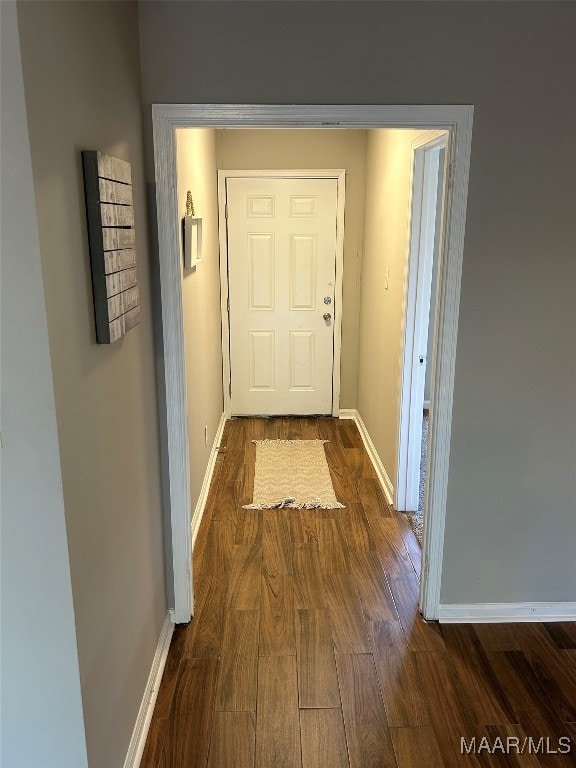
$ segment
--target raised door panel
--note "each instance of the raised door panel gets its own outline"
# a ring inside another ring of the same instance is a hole
[[[252,310],[274,310],[275,262],[274,233],[249,233],[247,240],[247,248],[249,267],[249,298],[248,307]]]
[[[293,218],[315,218],[318,214],[318,196],[296,196],[294,195],[290,197],[290,216]]]
[[[261,196],[249,195],[247,198],[247,218],[274,218],[275,214],[275,196]]]
[[[289,304],[290,310],[315,310],[316,282],[316,268],[317,234],[290,234],[289,255],[289,271],[290,289]]]
[[[315,339],[316,335],[314,331],[290,331],[290,390],[312,390],[314,387],[315,369]]]
[[[249,353],[250,391],[274,390],[275,368],[275,335],[274,331],[250,331]]]

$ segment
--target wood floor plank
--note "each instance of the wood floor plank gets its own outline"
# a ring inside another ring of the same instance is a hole
[[[227,587],[226,581],[220,576],[207,576],[203,581],[198,591],[198,599],[194,616],[189,625],[184,651],[184,656],[190,658],[219,658],[222,641],[222,628],[226,603]]]
[[[340,702],[332,636],[332,629],[328,609],[305,609],[296,611],[297,666],[298,674],[299,708],[332,708],[340,706]]]
[[[560,717],[532,669],[523,651],[489,652],[490,662],[506,694],[518,717],[519,723],[527,735],[535,739],[548,738],[554,742],[565,734],[567,725],[561,722]],[[563,755],[538,754],[538,760],[544,768],[565,768],[566,761]]]
[[[234,529],[228,521],[214,520],[211,523],[208,531],[202,566],[203,574],[222,577],[223,574],[228,574],[231,564],[234,551],[234,545],[233,541]]]
[[[418,727],[430,725],[431,721],[426,700],[423,694],[415,663],[414,654],[408,648],[399,622],[368,622],[368,629],[371,647],[389,727],[393,728],[413,726]]]
[[[576,723],[576,694],[573,680],[574,672],[568,665],[561,666],[561,658],[546,656],[536,651],[527,650],[520,653],[516,652],[515,661],[523,657],[526,663],[524,673],[529,680],[534,691],[538,690],[544,692],[549,702],[545,708],[550,707],[560,721],[564,723]],[[511,656],[515,653],[510,651]]]
[[[407,516],[402,513],[394,513],[393,517],[399,528],[401,537],[417,575],[419,576],[421,572],[422,560],[422,549],[409,523]]]
[[[283,434],[287,435],[285,439],[294,440],[299,440],[303,439],[303,433],[302,428],[301,419],[292,417],[288,417],[283,420],[284,421],[283,428]]]
[[[433,727],[402,727],[391,729],[391,735],[396,757],[398,768],[445,768]]]
[[[347,469],[344,456],[337,448],[328,443],[325,448],[329,466],[332,483],[337,500],[347,508],[358,501],[357,484],[349,470]]]
[[[340,654],[336,658],[350,768],[396,768],[396,762],[389,730],[387,725],[384,708],[380,697],[373,660],[371,654],[355,655],[345,655]]]
[[[419,581],[421,576],[422,566],[422,551],[419,549],[417,552],[408,550],[409,557],[412,563],[413,569]],[[403,539],[404,543],[406,544],[404,537]]]
[[[572,665],[566,665],[565,659],[549,634],[541,624],[524,624],[524,629],[520,629],[517,625],[513,630],[515,634],[521,638],[522,649],[529,664],[538,679],[540,684],[560,715],[561,720],[565,722],[576,722],[576,671]]]
[[[155,711],[148,732],[145,746],[140,763],[140,768],[159,768],[160,763],[162,756],[166,734],[170,723],[169,719],[157,717]]]
[[[203,516],[199,527],[194,546],[193,559],[193,574],[195,582],[204,572],[203,561],[210,525],[214,514],[215,504],[221,480],[221,469],[223,465],[223,461],[217,461]]]
[[[318,548],[315,544],[295,546],[293,553],[294,584],[295,592],[295,607],[306,609],[326,607],[326,600],[324,584],[320,563]]]
[[[300,743],[296,659],[294,656],[276,656],[274,657],[260,657],[258,669],[258,685],[256,739],[256,768],[302,768]]]
[[[346,461],[346,465],[352,477],[357,481],[362,478],[366,478],[377,479],[374,468],[371,461],[363,447],[355,447],[353,448],[345,448],[344,453]]]
[[[247,440],[244,445],[245,449],[252,440],[259,440],[265,438],[265,425],[266,419],[262,418],[250,418],[247,419],[245,439]]]
[[[256,453],[253,445],[252,445],[244,450],[232,450],[227,448],[225,451],[225,460],[221,475],[221,483],[228,482],[235,483],[240,475],[243,473],[244,465],[248,462],[252,461],[251,456]]]
[[[393,574],[387,574],[387,578],[409,648],[414,651],[431,651],[444,652],[445,648],[438,625],[434,623],[424,621],[418,610],[419,583],[415,574],[411,572],[400,576]]]
[[[234,541],[235,544],[261,544],[263,532],[263,511],[251,509],[239,509],[237,514],[236,521]]]
[[[357,482],[359,500],[368,516],[373,515],[387,517],[393,515],[391,510],[379,481],[373,478],[360,478]]]
[[[363,447],[362,439],[356,425],[353,420],[344,420],[340,419],[338,425],[339,436],[342,446],[346,449],[362,449]]]
[[[300,711],[301,747],[303,768],[349,768],[342,712],[340,708],[336,709],[305,709]]]
[[[320,565],[321,569],[324,574],[337,573],[346,573],[350,571],[350,565],[347,545],[339,527],[334,519],[322,519],[317,521],[317,526],[319,537],[319,549]]]
[[[245,505],[253,503],[254,485],[255,453],[256,449],[255,445],[250,444],[250,448],[247,447],[245,454],[245,460],[241,472],[238,474],[236,482],[236,492],[239,504],[236,513],[236,522],[241,508]]]
[[[259,610],[261,602],[262,546],[258,544],[240,544],[234,546],[234,554],[228,583],[227,604],[229,609],[238,610]]]
[[[212,513],[212,522],[217,521],[235,526],[237,521],[238,513],[243,503],[248,503],[244,501],[242,486],[238,481],[238,477],[231,479],[222,479],[219,486]]]
[[[471,743],[471,739],[478,734],[473,718],[455,675],[454,671],[445,655],[437,652],[419,652],[414,656],[423,693],[427,701],[430,715],[442,757],[446,768],[479,768],[483,764],[476,754],[461,754],[461,738],[466,739],[467,743]]]
[[[452,663],[456,670],[476,722],[483,725],[503,725],[517,722],[517,717],[507,699],[495,673],[472,625],[456,624],[446,624],[441,626],[441,632]]]
[[[326,604],[330,612],[333,642],[337,653],[346,654],[362,654],[370,652],[367,631],[359,598],[351,577],[347,574],[333,574],[324,576],[324,590],[326,598]]]
[[[319,545],[319,535],[317,522],[319,518],[316,510],[303,509],[299,510],[294,510],[290,517],[290,526],[292,542],[294,546],[313,544]]]
[[[502,726],[486,726],[486,734],[489,745],[496,745],[499,739],[502,744],[506,746],[506,751],[501,753],[499,749],[493,749],[491,756],[491,768],[540,768],[541,765],[536,754],[531,753],[529,749],[524,748],[523,753],[519,753],[525,743],[528,736],[521,725],[514,724],[510,724]],[[514,739],[518,739],[519,746],[517,750]]]
[[[400,534],[396,520],[392,517],[370,516],[369,521],[371,534],[375,543],[375,549],[385,572],[400,575],[411,570],[412,563]]]
[[[302,431],[303,439],[319,439],[320,435],[318,430],[317,421],[315,418],[301,418],[302,426]]]
[[[338,431],[339,419],[331,417],[319,417],[317,420],[317,424],[320,438],[328,440],[340,447],[341,445],[339,441]]]
[[[264,425],[264,439],[285,439],[282,433],[282,420],[275,418],[266,418]]]
[[[260,626],[259,651],[259,656],[296,655],[295,618],[294,577],[290,575],[273,575],[263,574],[261,584],[262,596]]]
[[[341,523],[347,543],[349,549],[353,551],[368,551],[376,549],[376,543],[374,538],[366,515],[363,508],[360,504],[351,504],[346,510],[342,510],[340,516]]]
[[[576,650],[570,649],[559,649],[558,654],[561,665],[568,670],[572,677],[576,676]]]
[[[351,573],[356,588],[359,594],[365,619],[369,621],[376,621],[381,620],[396,621],[398,616],[386,577],[376,553],[371,551],[357,551],[350,554]]]
[[[521,650],[522,646],[515,634],[513,630],[513,625],[502,623],[496,624],[473,624],[475,633],[485,651],[489,652],[496,651]]]
[[[218,663],[216,659],[191,659],[182,659],[171,715],[164,742],[160,764],[163,768],[182,766],[189,768],[205,768],[208,757]]]
[[[161,719],[168,718],[170,713],[175,689],[178,677],[179,667],[184,654],[188,626],[183,624],[177,624],[175,626],[170,646],[156,700],[155,709],[156,716]]]
[[[270,509],[263,512],[263,537],[262,541],[263,561],[263,566],[266,573],[272,575],[289,574],[293,573],[293,547],[290,532],[289,519],[282,514],[285,510]]]
[[[576,621],[574,622],[564,622],[544,623],[543,627],[558,649],[569,649],[576,650]]]
[[[220,670],[217,687],[215,707],[217,711],[255,711],[256,706],[257,667],[259,626],[260,616],[259,611],[240,611],[232,610],[227,613],[223,636]]]
[[[214,717],[208,763],[208,768],[254,768],[255,756],[255,735],[256,713],[241,711],[216,711]]]
[[[222,437],[221,444],[226,447],[226,451],[243,451],[245,447],[247,440],[246,436],[247,420],[242,418],[233,418],[226,421],[225,428]]]

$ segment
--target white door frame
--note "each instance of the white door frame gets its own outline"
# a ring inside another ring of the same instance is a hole
[[[417,138],[412,144],[411,196],[409,205],[410,215],[410,231],[407,264],[407,277],[400,379],[400,394],[399,409],[400,417],[397,470],[394,505],[398,511],[416,511],[418,507],[425,367],[418,359],[427,355],[429,329],[428,325],[437,207],[438,177],[439,171],[438,156],[441,149],[447,146],[447,132],[430,131]],[[443,245],[439,239],[439,255]]]
[[[219,245],[220,249],[221,305],[224,413],[227,420],[231,415],[231,379],[229,333],[229,310],[228,247],[226,209],[226,180],[230,178],[303,179],[335,179],[337,183],[335,278],[333,316],[333,333],[332,416],[338,416],[340,409],[340,377],[342,298],[345,190],[345,169],[316,169],[312,170],[218,170]]]
[[[448,161],[453,167],[452,183],[447,200],[447,226],[438,284],[433,403],[434,419],[431,426],[427,514],[420,605],[426,619],[437,619],[441,584],[445,517],[459,304],[473,116],[473,106],[397,105],[196,105],[154,104],[152,108],[162,321],[166,411],[169,510],[171,535],[174,602],[172,617],[175,622],[188,622],[193,612],[191,567],[190,486],[186,421],[186,391],[180,251],[176,189],[176,129],[190,127],[225,128],[346,128],[367,129],[380,128],[443,129],[449,131]]]

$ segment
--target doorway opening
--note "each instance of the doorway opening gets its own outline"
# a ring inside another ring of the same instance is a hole
[[[431,428],[427,508],[428,520],[424,540],[420,606],[425,618],[436,618],[439,602],[443,547],[445,504],[448,473],[454,365],[472,121],[472,107],[390,106],[385,107],[363,106],[323,107],[309,106],[153,105],[153,116],[165,380],[167,409],[166,422],[169,465],[168,482],[170,500],[169,521],[174,592],[173,620],[187,622],[192,614],[190,499],[190,469],[188,455],[186,376],[183,331],[181,246],[178,233],[179,205],[176,192],[176,131],[183,128],[241,129],[256,128],[334,130],[413,129],[420,133],[432,129],[445,131],[448,137],[446,151],[453,181],[448,192],[444,214],[444,231],[439,266],[432,394],[431,408],[434,415]],[[195,331],[201,335],[203,330],[200,324]],[[370,359],[370,349],[364,357]],[[392,273],[392,281],[399,276]]]
[[[434,356],[434,347],[438,281],[438,267],[442,244],[445,194],[447,133],[440,131],[430,131],[417,138],[412,145],[412,175],[410,212],[410,239],[408,251],[405,320],[401,387],[400,394],[400,436],[398,446],[398,469],[395,498],[396,509],[407,513],[416,536],[422,544],[425,513],[428,446],[430,429]]]

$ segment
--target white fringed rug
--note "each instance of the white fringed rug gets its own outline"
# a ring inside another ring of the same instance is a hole
[[[270,509],[274,508],[311,509],[327,509],[346,508],[336,499],[325,454],[324,445],[328,440],[254,440],[256,451],[253,503],[243,507],[247,509]]]

